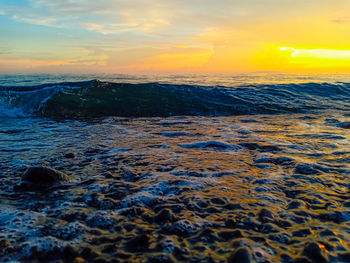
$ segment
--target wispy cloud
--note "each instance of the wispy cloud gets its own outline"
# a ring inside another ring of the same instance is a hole
[[[340,23],[338,24],[346,23],[350,23],[350,17],[340,17],[332,19],[333,24],[334,23]]]
[[[18,15],[13,15],[12,18],[17,21],[30,24],[37,25],[60,28],[65,27],[56,23],[58,19],[50,17],[44,18],[26,17],[22,17]]]

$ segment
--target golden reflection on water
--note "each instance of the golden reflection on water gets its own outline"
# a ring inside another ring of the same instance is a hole
[[[42,208],[38,205],[37,211],[49,211],[53,215],[48,221],[57,222],[56,231],[70,224],[67,213],[88,213],[87,220],[78,217],[84,231],[73,240],[83,247],[102,236],[118,240],[111,252],[104,252],[106,243],[97,243],[91,247],[105,258],[116,257],[116,251],[124,251],[130,261],[142,261],[149,256],[163,254],[181,261],[172,249],[158,249],[170,238],[172,246],[184,248],[189,252],[187,259],[194,257],[200,260],[210,257],[216,261],[225,260],[237,246],[248,247],[257,261],[268,260],[272,262],[281,261],[281,254],[287,254],[294,258],[301,254],[307,242],[315,242],[328,257],[337,257],[342,248],[349,250],[349,214],[347,201],[349,197],[349,132],[337,124],[349,119],[343,116],[303,115],[276,115],[272,116],[206,117],[152,119],[107,120],[103,123],[77,126],[73,123],[68,123],[70,133],[75,129],[83,134],[75,151],[78,157],[72,160],[63,160],[59,158],[44,159],[50,166],[63,168],[70,172],[77,182],[83,182],[90,178],[95,180],[92,184],[78,185],[52,193],[50,206]],[[147,247],[134,251],[128,246],[131,239],[142,234],[149,234]],[[155,216],[164,208],[170,209],[176,218],[156,221]],[[226,231],[240,231],[237,236],[227,237]],[[56,142],[65,148],[65,143],[57,133]],[[334,232],[330,237],[322,233],[327,230]],[[61,206],[64,201],[71,207],[67,209]],[[24,158],[26,153],[17,154]],[[43,154],[39,151],[31,154]],[[48,137],[43,137],[43,143]]]

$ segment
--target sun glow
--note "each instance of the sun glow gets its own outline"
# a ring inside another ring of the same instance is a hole
[[[346,60],[350,59],[350,50],[343,50],[323,49],[297,49],[290,47],[280,47],[279,49],[280,51],[284,51],[291,52],[291,57],[294,58],[314,58],[333,59]]]

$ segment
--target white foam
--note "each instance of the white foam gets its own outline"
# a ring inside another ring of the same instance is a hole
[[[26,113],[23,108],[19,107],[10,107],[2,100],[0,100],[0,118],[19,118],[28,117],[31,115],[27,113]]]

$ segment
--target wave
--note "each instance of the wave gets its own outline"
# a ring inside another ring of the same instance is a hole
[[[253,114],[308,113],[324,110],[345,111],[350,110],[350,83],[314,83],[267,85],[251,85],[235,87],[217,86],[204,86],[154,83],[136,84],[104,82],[95,80],[80,82],[69,82],[31,86],[14,87],[8,86],[0,86],[0,117],[41,116],[45,117],[66,118],[110,116],[131,117],[162,117],[180,115],[192,115],[215,116]]]

